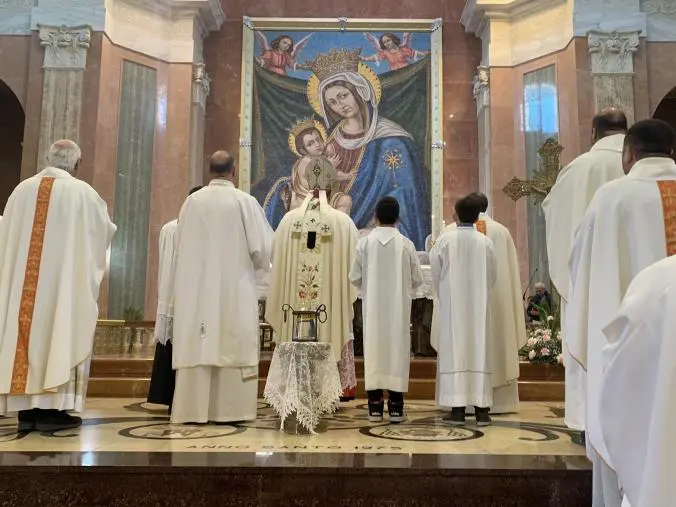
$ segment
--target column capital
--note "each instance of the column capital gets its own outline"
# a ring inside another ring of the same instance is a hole
[[[596,74],[633,74],[634,70],[634,64],[633,57],[639,48],[639,31],[622,32],[614,31],[610,32],[594,31],[588,32],[588,42],[589,52],[591,56],[591,64],[592,72]]]
[[[211,79],[206,72],[206,65],[203,63],[197,63],[193,65],[193,103],[199,104],[204,107],[211,88]]]
[[[477,72],[473,80],[473,94],[476,104],[477,110],[477,114],[481,112],[482,109],[489,106],[490,102],[490,68],[482,65],[477,67]]]
[[[39,28],[39,35],[40,45],[45,48],[43,67],[45,68],[63,70],[84,70],[86,66],[86,62],[87,52],[90,46],[91,36],[91,30],[89,26],[70,27],[62,26],[58,27],[41,25]]]

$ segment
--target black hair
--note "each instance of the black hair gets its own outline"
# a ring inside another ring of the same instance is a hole
[[[480,212],[486,212],[489,204],[488,199],[486,195],[480,192],[473,192],[467,196],[467,197],[475,200],[479,206]]]
[[[455,211],[460,223],[469,224],[473,224],[478,220],[480,212],[480,206],[476,199],[467,196],[462,198],[455,203]]]
[[[203,186],[201,185],[199,185],[194,187],[189,191],[188,195],[191,195],[199,190],[203,188]]]
[[[598,138],[602,138],[614,133],[627,131],[628,122],[625,113],[617,109],[608,109],[599,113],[593,118],[592,125],[596,132]]]
[[[676,132],[672,126],[666,122],[658,119],[647,119],[635,123],[628,131],[625,138],[624,146],[630,148],[638,159],[644,158],[652,155],[663,156],[672,156],[676,147]]]
[[[234,158],[231,155],[226,158],[221,160],[216,161],[212,160],[210,163],[210,172],[214,174],[221,175],[229,174],[234,172],[235,166]]]
[[[399,218],[400,210],[400,206],[396,198],[388,196],[383,198],[377,203],[375,213],[379,223],[383,225],[394,225]]]

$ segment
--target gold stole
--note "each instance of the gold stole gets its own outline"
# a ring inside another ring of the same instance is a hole
[[[485,235],[487,234],[487,225],[485,220],[478,220],[476,223],[476,227],[477,231]]]
[[[46,177],[41,180],[38,191],[33,223],[26,265],[18,319],[18,335],[11,383],[10,394],[25,394],[26,389],[29,365],[28,355],[29,351],[29,343],[42,255],[45,231],[49,205],[55,177]]]
[[[663,215],[666,243],[666,249],[667,257],[676,254],[676,181],[670,180],[657,181],[661,197],[663,211]]]

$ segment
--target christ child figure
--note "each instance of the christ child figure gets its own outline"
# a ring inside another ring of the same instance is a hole
[[[303,129],[295,137],[292,151],[299,157],[292,169],[291,184],[291,200],[289,209],[295,209],[301,206],[308,193],[314,190],[333,190],[337,183],[349,179],[351,175],[334,170],[339,163],[338,157],[331,148],[326,146],[325,137],[319,128],[314,125]],[[351,210],[352,200],[350,196],[342,192],[331,192],[330,203],[332,207],[349,215]]]

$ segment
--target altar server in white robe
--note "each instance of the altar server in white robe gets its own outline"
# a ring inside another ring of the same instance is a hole
[[[361,291],[363,321],[365,385],[368,397],[369,421],[382,422],[384,409],[383,390],[388,390],[388,412],[390,423],[404,422],[404,395],[408,390],[411,347],[410,319],[412,298],[416,289],[422,285],[423,278],[415,245],[396,229],[400,211],[399,202],[393,197],[385,197],[379,201],[376,207],[376,227],[368,236],[361,239],[357,245],[355,258],[349,276],[351,283]]]
[[[673,480],[676,463],[676,400],[673,395],[676,382],[676,341],[674,337],[676,322],[676,257],[669,257],[650,266],[637,275],[629,286],[618,315],[603,331],[609,343],[603,350],[605,367],[601,387],[600,426],[603,439],[618,476],[620,486],[624,493],[625,504],[634,507],[670,507],[674,505]]]
[[[173,295],[175,268],[175,235],[178,224],[178,220],[172,220],[164,225],[160,231],[159,240],[158,295],[158,300],[154,333],[155,344],[155,351],[150,384],[147,401],[154,404],[168,405],[170,414],[175,388],[175,372],[172,367],[173,348],[172,343],[174,314],[173,309]],[[202,188],[201,184],[191,189],[188,195],[191,195]]]
[[[176,268],[174,290],[173,366],[176,372],[176,385],[171,417],[171,423],[231,422],[255,419],[257,406],[259,343],[258,301],[255,270],[269,270],[272,233],[261,207],[255,198],[234,187],[235,165],[233,158],[225,152],[217,152],[211,157],[210,170],[213,177],[209,185],[188,197],[179,214],[176,236]]]
[[[644,120],[633,125],[628,131],[624,141],[623,162],[627,176],[606,184],[598,190],[576,234],[571,260],[572,289],[567,318],[568,345],[570,354],[584,367],[587,398],[586,427],[587,455],[594,465],[594,507],[614,507],[620,503],[619,489],[611,460],[606,448],[599,423],[600,391],[603,370],[602,351],[607,342],[602,330],[617,314],[623,297],[631,281],[642,269],[659,260],[676,253],[676,165],[671,157],[676,141],[676,134],[670,125],[660,120]]]
[[[518,380],[519,376],[519,351],[525,344],[527,339],[519,267],[516,247],[508,229],[487,214],[488,200],[484,193],[476,192],[467,196],[476,200],[480,207],[481,212],[475,226],[476,230],[486,235],[491,241],[494,247],[498,266],[496,282],[491,293],[491,326],[488,336],[494,362],[491,366],[493,390],[493,404],[490,412],[495,414],[519,412]],[[454,230],[458,225],[454,223],[446,227],[444,231]]]
[[[624,176],[622,165],[622,149],[628,122],[624,113],[615,109],[607,109],[595,116],[592,122],[592,148],[575,159],[560,172],[554,185],[542,204],[546,222],[546,233],[549,273],[552,282],[560,295],[563,349],[566,372],[565,381],[565,423],[569,428],[580,431],[585,429],[585,402],[584,372],[581,365],[570,356],[567,345],[569,334],[566,329],[566,314],[570,296],[570,284],[569,261],[575,233],[596,191],[606,183]]]
[[[82,420],[66,412],[83,410],[98,309],[97,302],[100,284],[106,269],[106,253],[116,229],[109,217],[106,204],[92,187],[74,177],[81,159],[80,149],[73,141],[61,140],[51,145],[47,158],[49,166],[18,185],[9,198],[0,229],[0,416],[19,411],[19,431],[50,431],[78,427]]]
[[[438,322],[437,405],[451,408],[450,418],[444,418],[445,423],[459,426],[465,424],[466,406],[474,406],[478,425],[485,426],[491,423],[489,413],[493,400],[491,345],[488,335],[491,324],[490,300],[491,292],[496,280],[497,262],[493,244],[485,235],[477,231],[474,225],[479,218],[480,208],[476,200],[466,197],[455,203],[457,228],[440,235],[430,253],[430,259],[434,288],[439,302],[434,311],[439,313]]]

